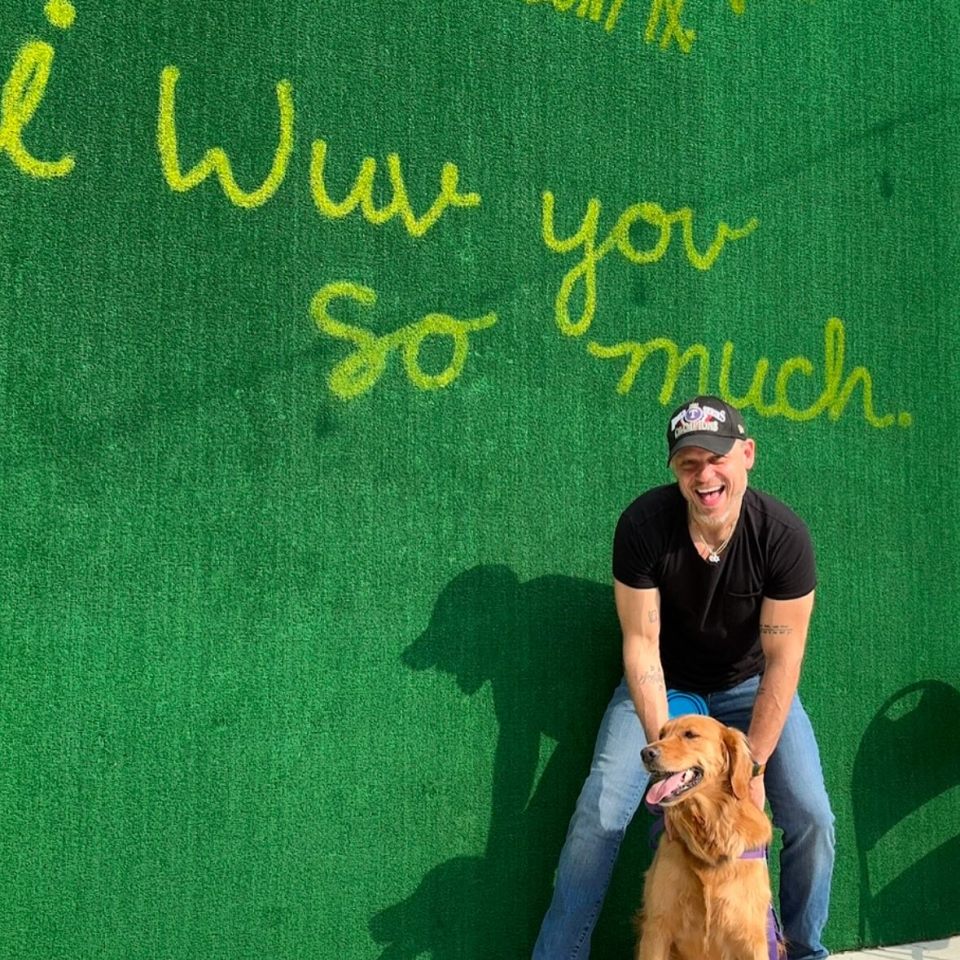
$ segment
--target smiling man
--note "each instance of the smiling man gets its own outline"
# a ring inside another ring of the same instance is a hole
[[[812,727],[797,694],[816,582],[813,549],[806,526],[784,503],[747,485],[757,450],[738,411],[715,396],[699,396],[681,405],[667,422],[668,465],[677,481],[642,494],[622,514],[615,533],[613,555],[614,593],[622,630],[624,677],[604,715],[589,776],[580,795],[560,858],[553,899],[534,949],[534,960],[585,958],[626,827],[642,800],[648,778],[641,761],[641,749],[655,739],[668,718],[667,689],[700,694],[714,717],[747,733],[754,761],[751,795],[761,808],[769,798],[775,824],[782,829],[780,912],[790,960],[820,960],[828,955],[820,939],[827,918],[834,853],[833,820]]]

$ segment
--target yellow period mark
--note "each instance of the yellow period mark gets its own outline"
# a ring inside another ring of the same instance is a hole
[[[157,133],[157,143],[165,179],[172,190],[185,193],[215,173],[225,195],[235,205],[242,208],[253,208],[263,205],[275,194],[285,177],[294,144],[294,109],[291,84],[284,79],[275,84],[279,115],[279,133],[277,146],[269,173],[259,187],[249,191],[240,188],[233,175],[231,162],[225,151],[219,146],[208,149],[197,164],[185,172],[181,170],[175,112],[175,94],[180,72],[176,66],[166,66],[161,73]]]
[[[702,253],[697,247],[693,235],[694,210],[685,206],[670,213],[657,203],[647,202],[635,204],[624,210],[605,239],[597,246],[601,205],[600,199],[590,198],[578,231],[565,238],[557,238],[555,224],[555,197],[549,190],[543,193],[542,238],[548,249],[561,255],[579,251],[582,257],[563,277],[555,299],[555,321],[561,332],[568,336],[581,336],[590,328],[597,308],[597,266],[615,248],[629,262],[640,266],[655,263],[664,257],[671,243],[674,226],[679,225],[684,251],[690,264],[703,272],[712,267],[728,241],[743,239],[759,226],[759,220],[752,218],[740,227],[732,227],[722,220],[716,227],[713,240]],[[631,238],[631,227],[638,223],[646,224],[656,232],[654,241],[648,248],[637,250]],[[583,306],[579,318],[573,319],[570,314],[570,297],[582,280],[583,288]]]
[[[469,348],[469,334],[493,326],[497,319],[495,312],[474,319],[460,320],[446,314],[432,313],[391,333],[379,336],[360,326],[346,323],[330,315],[329,308],[333,301],[347,299],[368,309],[377,303],[377,293],[371,288],[348,282],[334,282],[324,286],[313,297],[310,309],[313,320],[321,332],[354,345],[355,351],[333,367],[328,378],[329,390],[342,399],[352,399],[370,390],[385,372],[388,355],[399,350],[408,379],[420,390],[436,390],[448,386],[461,375],[467,360]],[[427,373],[420,364],[420,353],[426,340],[432,337],[450,341],[452,352],[448,365],[438,373]]]
[[[779,365],[774,382],[772,404],[764,401],[763,392],[771,366],[770,360],[762,355],[755,363],[749,387],[744,395],[738,396],[732,391],[731,378],[735,346],[730,340],[723,345],[717,381],[717,393],[725,401],[738,408],[753,408],[762,416],[783,418],[798,422],[809,421],[825,413],[830,420],[837,420],[846,409],[856,387],[862,386],[863,417],[871,426],[882,429],[895,424],[903,428],[911,427],[913,420],[910,413],[877,415],[873,403],[873,378],[865,366],[856,366],[844,376],[846,355],[846,333],[842,319],[834,317],[828,320],[824,329],[823,389],[817,400],[803,409],[794,407],[788,395],[790,380],[796,376],[813,377],[816,371],[814,363],[804,356],[791,357]],[[587,349],[590,354],[601,359],[627,359],[627,366],[617,386],[617,393],[628,394],[640,369],[651,356],[660,353],[665,359],[664,375],[659,395],[660,404],[666,405],[671,401],[681,374],[688,365],[697,364],[697,391],[702,394],[710,392],[711,356],[707,345],[696,343],[682,351],[675,341],[661,336],[641,343],[629,341],[610,345],[589,342]]]
[[[440,176],[440,188],[437,197],[422,217],[417,217],[410,203],[399,155],[393,152],[386,157],[387,172],[393,193],[390,202],[379,209],[374,202],[373,191],[378,162],[372,157],[364,157],[352,187],[342,201],[335,201],[330,197],[325,180],[325,167],[327,155],[327,143],[321,138],[312,143],[310,178],[311,192],[318,212],[332,220],[346,217],[359,207],[364,218],[373,225],[379,226],[398,216],[409,234],[414,237],[422,237],[440,218],[449,207],[469,208],[477,206],[482,202],[479,193],[459,193],[459,170],[455,164],[448,162],[443,165]]]

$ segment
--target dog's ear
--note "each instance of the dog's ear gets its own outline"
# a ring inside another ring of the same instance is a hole
[[[746,737],[741,731],[728,727],[724,731],[724,745],[727,756],[727,771],[732,792],[737,799],[745,799],[748,795],[753,763]]]

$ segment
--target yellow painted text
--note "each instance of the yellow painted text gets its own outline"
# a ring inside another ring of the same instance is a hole
[[[477,206],[482,202],[478,193],[458,193],[459,171],[456,165],[448,162],[443,165],[440,176],[440,190],[432,205],[421,217],[417,217],[410,204],[399,155],[392,153],[386,156],[387,170],[393,193],[390,202],[378,209],[373,199],[373,192],[377,163],[374,157],[364,157],[352,188],[342,201],[336,202],[330,198],[324,174],[328,146],[324,140],[315,140],[312,146],[310,177],[311,191],[318,213],[333,220],[346,217],[359,207],[362,215],[370,224],[379,226],[398,216],[410,236],[420,238],[435,225],[448,207],[468,208]]]
[[[674,43],[684,54],[689,54],[696,37],[696,31],[683,25],[681,18],[685,0],[651,0],[650,9],[643,39],[648,43],[657,42],[661,50],[667,51]],[[729,0],[730,6],[734,13],[741,15],[745,8],[745,0]]]
[[[722,346],[715,393],[733,406],[744,409],[752,407],[762,416],[805,422],[825,414],[831,420],[837,420],[846,410],[856,389],[861,388],[863,419],[873,427],[885,428],[895,424],[904,428],[912,425],[912,416],[907,412],[878,415],[874,408],[872,376],[865,366],[856,366],[846,372],[846,331],[841,318],[829,318],[824,328],[824,355],[820,377],[822,388],[819,397],[808,406],[797,408],[789,396],[790,384],[797,377],[812,378],[817,371],[814,363],[805,356],[790,357],[779,365],[773,382],[771,403],[763,397],[772,363],[763,356],[755,362],[749,386],[745,393],[738,395],[732,383],[735,346],[730,340]],[[617,387],[617,393],[626,394],[632,390],[636,376],[648,359],[656,354],[662,355],[665,364],[659,397],[660,404],[667,405],[673,399],[680,376],[689,365],[694,369],[696,391],[701,394],[713,391],[711,353],[705,344],[694,344],[683,350],[675,341],[661,337],[642,342],[629,341],[608,345],[589,341],[587,348],[590,354],[600,359],[628,361]]]
[[[23,132],[35,114],[45,94],[55,55],[54,47],[42,41],[29,41],[21,47],[0,95],[0,152],[6,153],[17,168],[26,175],[40,179],[66,177],[75,167],[75,158],[68,154],[54,161],[42,160],[33,156],[23,143]]]
[[[573,13],[581,19],[597,23],[603,22],[604,29],[609,32],[615,28],[625,0],[611,0],[604,16],[604,8],[607,0],[524,0],[529,5],[545,3],[553,7],[557,13]]]
[[[234,179],[231,162],[222,147],[213,147],[207,150],[199,162],[185,173],[181,170],[177,129],[175,117],[175,93],[180,71],[175,66],[166,66],[161,73],[157,133],[157,143],[165,180],[173,191],[186,192],[204,181],[212,174],[216,174],[223,192],[232,203],[241,208],[253,208],[263,205],[274,195],[284,179],[293,148],[294,109],[291,84],[286,80],[276,83],[276,93],[280,117],[278,142],[270,171],[260,186],[250,191],[241,188]]]
[[[343,219],[358,209],[368,223],[378,227],[398,217],[410,237],[421,238],[432,228],[449,208],[471,208],[482,203],[479,193],[459,191],[459,168],[451,162],[444,163],[440,173],[438,195],[421,216],[415,213],[409,197],[400,156],[394,152],[386,156],[386,170],[392,192],[389,202],[379,207],[374,200],[374,188],[378,165],[374,157],[363,157],[353,184],[342,200],[331,198],[325,175],[328,146],[326,140],[318,139],[311,144],[310,189],[317,212],[328,219]],[[242,189],[236,182],[229,157],[221,147],[209,148],[198,163],[187,171],[182,170],[175,112],[175,96],[180,70],[169,65],[161,72],[157,131],[157,144],[164,176],[171,190],[187,192],[215,174],[225,195],[236,206],[249,209],[261,206],[271,199],[284,181],[294,148],[295,110],[292,85],[285,79],[276,84],[276,93],[279,115],[279,133],[271,167],[264,181],[253,190]]]
[[[362,327],[344,322],[332,316],[328,310],[335,300],[349,300],[367,309],[377,303],[377,293],[371,288],[348,282],[335,282],[326,285],[313,296],[310,309],[311,315],[321,333],[354,345],[354,352],[334,366],[328,377],[329,390],[342,399],[352,399],[370,390],[379,380],[385,371],[388,357],[392,351],[399,351],[406,374],[412,385],[422,390],[433,390],[447,387],[460,376],[467,360],[469,348],[469,334],[493,326],[497,319],[496,314],[490,313],[475,319],[460,320],[446,314],[432,313],[381,337]],[[427,373],[420,364],[420,353],[425,341],[431,337],[449,340],[452,352],[448,365],[438,373]]]
[[[615,248],[629,262],[640,266],[655,263],[664,257],[671,243],[674,227],[679,226],[684,250],[689,263],[698,270],[705,271],[711,268],[728,242],[746,237],[758,227],[759,221],[753,218],[742,226],[734,228],[722,221],[716,227],[713,240],[703,252],[698,249],[693,238],[693,210],[686,206],[670,213],[657,203],[647,202],[632,205],[623,212],[605,239],[597,246],[601,205],[600,200],[591,197],[578,231],[565,238],[557,238],[555,226],[555,197],[550,191],[543,193],[542,240],[549,250],[562,255],[577,251],[581,258],[564,276],[555,299],[555,321],[561,332],[568,336],[582,336],[590,327],[597,309],[597,266]],[[640,250],[635,247],[631,235],[631,228],[638,223],[646,225],[654,231],[652,245]],[[578,286],[582,286],[582,308],[578,317],[572,318],[570,311],[571,296]]]

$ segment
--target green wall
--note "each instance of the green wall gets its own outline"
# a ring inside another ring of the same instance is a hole
[[[742,406],[760,451],[752,482],[786,500],[811,524],[821,577],[802,691],[820,736],[840,842],[828,943],[834,948],[942,937],[960,930],[956,875],[960,826],[960,673],[957,666],[958,414],[960,8],[954,3],[574,0],[307,0],[231,3],[4,0],[0,21],[0,441],[2,445],[0,668],[1,955],[22,958],[285,958],[489,960],[525,956],[536,933],[565,826],[619,662],[608,550],[618,512],[644,488],[665,481],[663,430],[667,408],[705,386]],[[626,956],[648,851],[640,822],[629,837],[596,938],[598,956]]]

